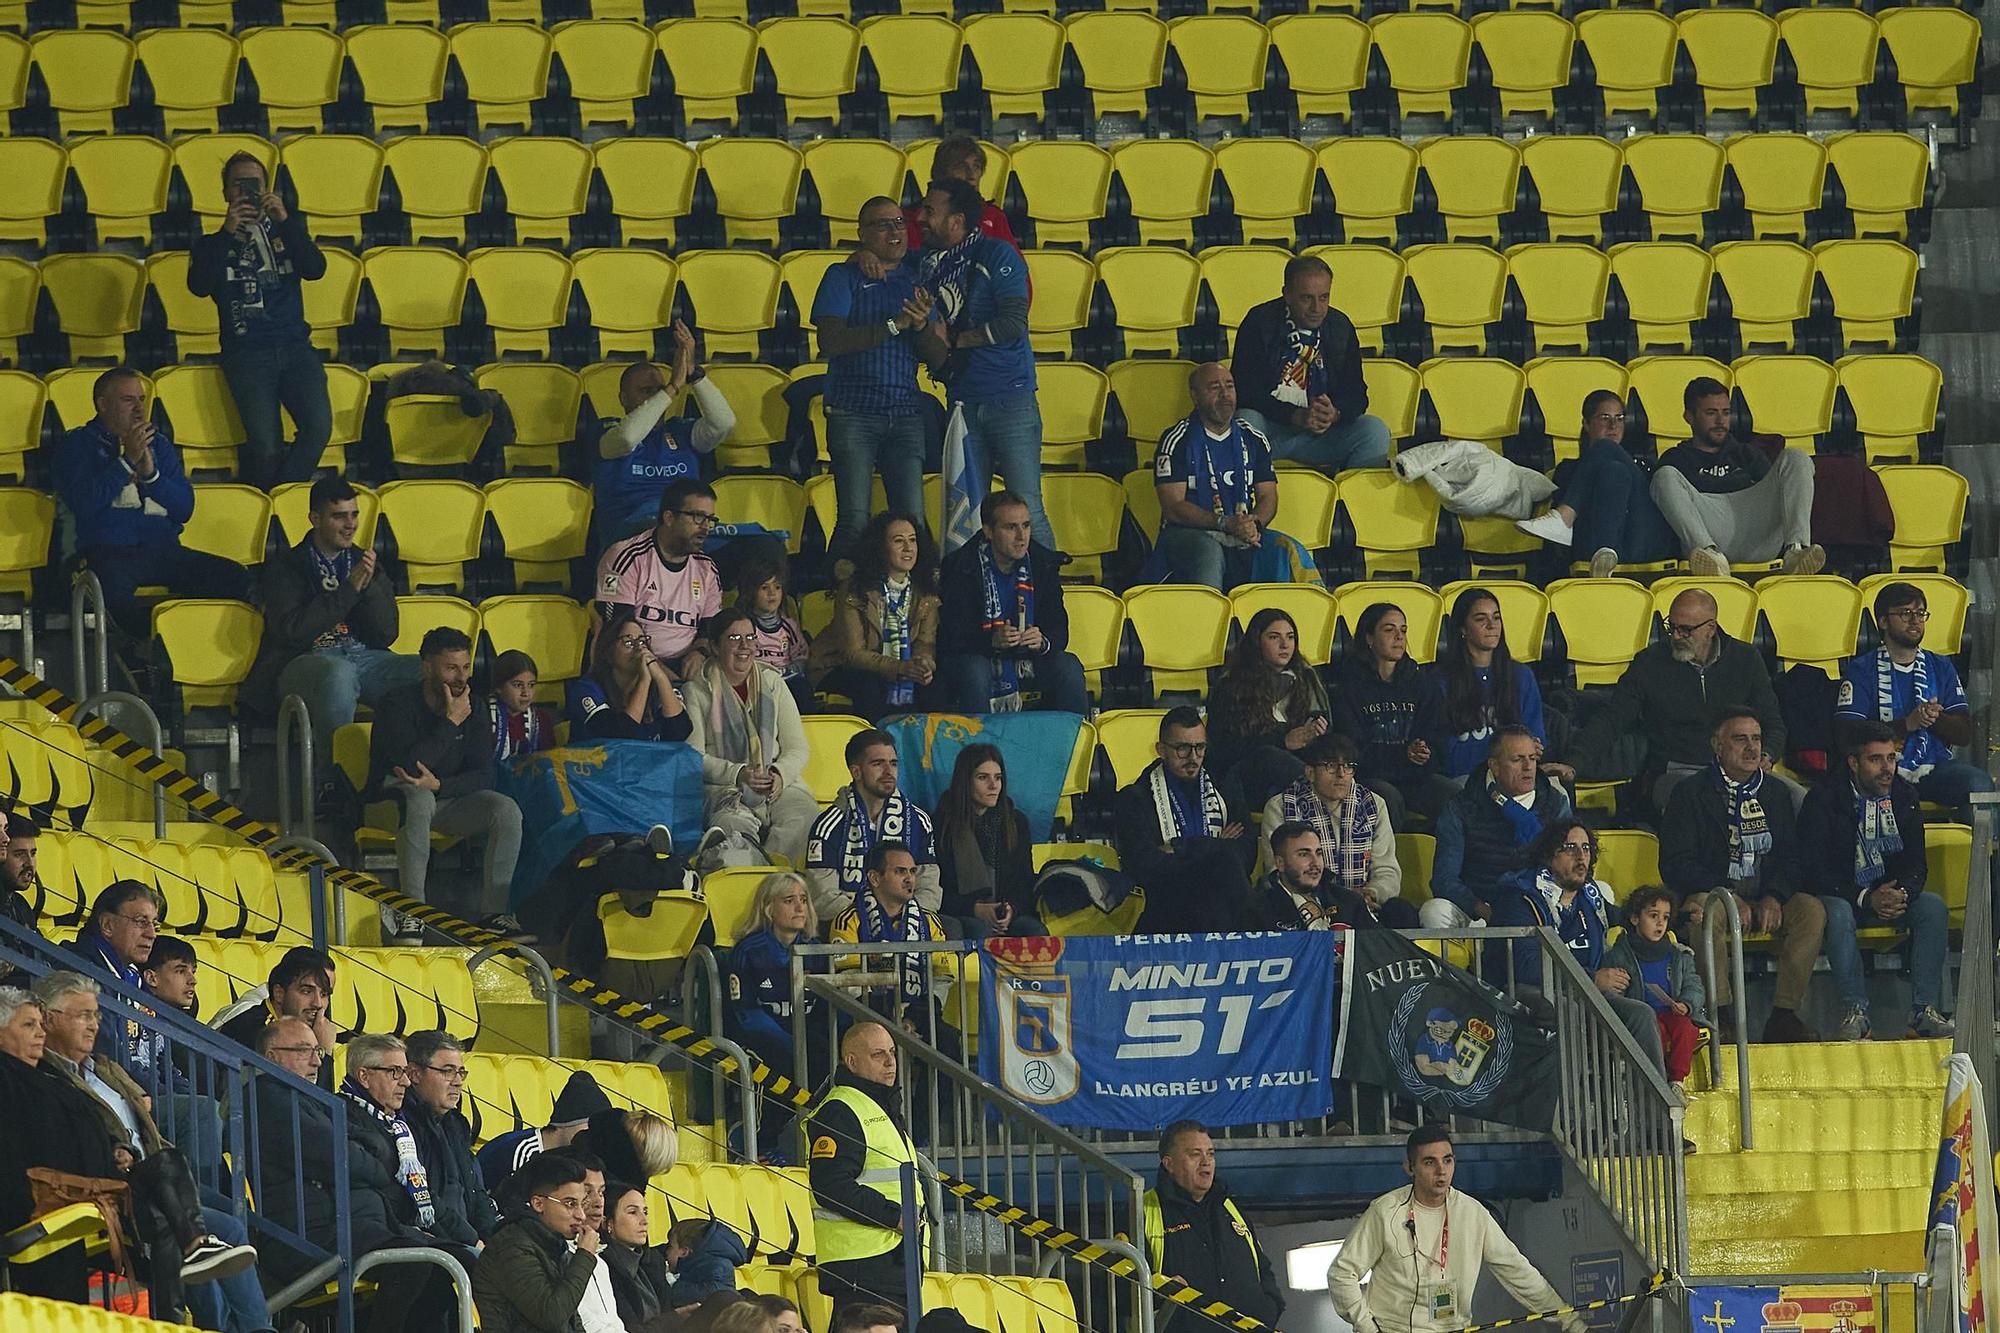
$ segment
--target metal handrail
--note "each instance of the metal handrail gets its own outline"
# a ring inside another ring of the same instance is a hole
[[[474,1333],[472,1289],[470,1275],[455,1256],[439,1248],[424,1246],[405,1246],[373,1250],[358,1257],[354,1265],[354,1276],[357,1280],[373,1268],[392,1264],[422,1262],[443,1268],[451,1278],[458,1298],[455,1304],[457,1333]]]
[[[1752,1099],[1743,934],[1737,896],[1726,885],[1713,889],[1711,909],[1721,911],[1727,920],[1728,946],[1734,1019],[1739,1111],[1739,1143],[1743,1151],[1753,1150]],[[1711,979],[1717,975],[1713,939],[1708,922],[1704,918],[1698,938],[1703,974]]]
[[[1138,1246],[1122,1238],[1086,1238],[1086,1242],[1123,1257],[1134,1265],[1134,1281],[1144,1291],[1151,1292],[1154,1276],[1145,1254]],[[1138,1304],[1138,1333],[1153,1333],[1156,1321],[1155,1301],[1142,1299]],[[1063,1259],[1061,1252],[1051,1249],[1045,1250],[1036,1269],[1036,1277],[1049,1278]]]
[[[96,690],[100,692],[110,688],[109,644],[110,626],[108,610],[101,583],[93,571],[85,569],[78,572],[72,582],[71,605],[71,636],[73,680],[79,693],[91,694],[91,680],[86,667],[86,606],[94,613],[96,630]]]
[[[345,945],[347,936],[346,907],[346,892],[326,894],[322,867],[316,865],[313,870],[321,872],[314,881],[316,892],[327,899],[324,915],[327,922],[327,944],[336,947]],[[306,834],[290,833],[263,844],[262,848],[268,857],[287,850],[303,851],[322,860],[325,864],[337,867],[342,864],[325,844]],[[315,910],[315,934],[318,930],[320,912]],[[328,947],[316,942],[316,947]]]
[[[467,961],[468,976],[484,963],[512,954],[518,955],[534,969],[541,981],[541,996],[544,1001],[548,1052],[552,1057],[560,1055],[557,987],[549,964],[537,950],[517,942],[510,942],[504,945],[490,945],[475,952]]]
[[[76,716],[94,713],[100,705],[109,703],[136,710],[144,721],[155,757],[164,758],[164,731],[157,714],[143,698],[131,692],[101,689],[77,705]],[[151,784],[153,795],[155,838],[164,838],[166,833],[166,798],[164,788],[157,780]]]
[[[277,825],[281,834],[288,835],[301,829],[308,837],[316,831],[315,753],[309,712],[302,697],[289,693],[280,703],[276,723],[277,777]],[[300,819],[293,821],[291,749],[295,730],[299,740]]]
[[[723,1011],[723,992],[720,960],[708,945],[698,945],[689,954],[682,982],[685,1011],[691,1026],[695,1026],[696,1008],[692,1001],[692,987],[699,986],[706,1003],[707,1031],[701,1033],[712,1041],[725,1036],[726,1016]],[[710,1067],[712,1104],[720,1107],[724,1100],[725,1074],[718,1068]]]

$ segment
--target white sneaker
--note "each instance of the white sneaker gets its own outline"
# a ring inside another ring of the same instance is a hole
[[[1689,553],[1688,560],[1691,574],[1697,577],[1710,578],[1725,578],[1730,576],[1731,570],[1729,562],[1720,550],[1713,546],[1703,546]]]
[[[1788,575],[1809,575],[1819,573],[1825,564],[1825,549],[1817,544],[1804,545],[1794,544],[1783,551],[1781,559],[1781,572]]]
[[[1573,535],[1572,525],[1564,521],[1559,513],[1552,509],[1532,518],[1516,521],[1517,528],[1525,533],[1539,538],[1546,542],[1562,546],[1572,545]]]
[[[1589,577],[1601,579],[1612,577],[1615,573],[1619,558],[1616,550],[1609,547],[1601,547],[1593,554],[1589,566]]]

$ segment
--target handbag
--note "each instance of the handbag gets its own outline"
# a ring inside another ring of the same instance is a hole
[[[26,1172],[30,1185],[33,1211],[31,1220],[75,1204],[88,1203],[96,1206],[105,1222],[111,1265],[120,1276],[130,1279],[133,1275],[124,1241],[125,1223],[131,1220],[130,1186],[125,1180],[84,1176],[43,1167],[31,1167]]]

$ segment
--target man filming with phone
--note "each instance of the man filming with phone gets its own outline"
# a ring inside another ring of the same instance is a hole
[[[311,342],[303,305],[302,284],[322,277],[328,268],[303,219],[270,187],[262,161],[247,151],[230,156],[223,169],[224,218],[219,230],[198,240],[190,252],[187,282],[192,295],[213,298],[219,313],[221,365],[246,432],[243,479],[266,489],[311,477],[331,434],[331,409],[324,366]],[[291,414],[296,435],[288,449],[283,445],[281,408]]]

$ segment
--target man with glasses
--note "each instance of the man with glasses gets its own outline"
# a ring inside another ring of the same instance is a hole
[[[655,527],[606,548],[597,569],[597,603],[607,625],[627,614],[636,619],[646,633],[654,654],[684,679],[705,661],[706,651],[698,639],[701,622],[721,610],[721,580],[714,562],[701,551],[717,518],[715,491],[697,478],[687,477],[670,482],[660,493]]]
[[[1437,824],[1430,899],[1419,908],[1420,924],[1427,929],[1461,929],[1493,919],[1495,895],[1504,877],[1521,864],[1522,851],[1548,828],[1571,814],[1571,801],[1562,787],[1541,770],[1542,742],[1528,729],[1518,725],[1499,728],[1491,739],[1485,771],[1471,774],[1464,788],[1446,807]]]
[[[462,1110],[467,1074],[466,1054],[462,1043],[440,1029],[414,1034],[406,1039],[405,1052],[411,1071],[410,1095],[404,1100],[403,1115],[415,1139],[418,1156],[425,1167],[437,1213],[437,1233],[461,1244],[475,1247],[490,1238],[499,1225],[499,1215],[486,1189],[471,1149],[472,1131]]]
[[[1843,666],[1836,708],[1836,735],[1845,751],[1869,721],[1889,725],[1901,747],[1896,766],[1898,777],[1914,785],[1920,799],[1960,810],[1962,820],[1971,822],[1967,796],[1996,788],[1992,778],[1982,767],[1953,758],[1953,748],[1971,742],[1973,729],[1969,704],[1951,657],[1922,648],[1930,614],[1923,589],[1899,580],[1880,587],[1872,608],[1883,645],[1874,652],[1850,658]]]
[[[1380,924],[1403,930],[1417,927],[1417,907],[1400,897],[1402,875],[1385,800],[1357,781],[1358,747],[1352,737],[1336,733],[1315,738],[1299,754],[1305,770],[1297,780],[1271,797],[1264,807],[1261,827],[1267,832],[1274,875],[1282,877],[1288,857],[1306,857],[1297,841],[1289,854],[1279,848],[1277,832],[1297,823],[1312,830],[1321,873],[1314,877],[1303,863],[1295,867],[1290,881],[1279,886],[1294,895],[1311,887],[1316,900],[1336,906],[1333,918],[1355,926]],[[1267,882],[1263,896],[1268,907],[1284,907]]]
[[[732,407],[696,361],[694,336],[682,321],[673,324],[674,359],[670,378],[651,360],[632,363],[620,374],[618,394],[624,417],[602,422],[592,489],[598,546],[645,529],[657,514],[661,490],[674,480],[699,477],[702,456],[712,453],[728,436],[736,424]],[[700,408],[699,418],[666,415],[685,387]]]
[[[583,1165],[559,1155],[542,1154],[522,1168],[518,1183],[526,1199],[527,1211],[501,1225],[472,1268],[473,1294],[486,1327],[525,1333],[563,1333],[578,1327],[579,1312],[599,1264],[600,1233],[587,1226],[589,1209]]]
[[[917,283],[913,266],[904,262],[910,250],[902,211],[895,201],[880,195],[863,203],[857,220],[861,252],[876,263],[835,263],[823,274],[810,315],[828,368],[824,383],[827,445],[835,481],[837,521],[829,546],[831,556],[842,559],[870,516],[873,478],[881,477],[890,512],[923,514],[922,475],[928,435],[927,395],[917,385],[918,339],[914,334],[928,322],[933,301]]]
[[[532,940],[506,908],[521,844],[522,814],[513,799],[494,789],[496,763],[487,709],[476,705],[471,692],[471,642],[461,630],[442,625],[427,632],[420,643],[421,681],[388,694],[377,710],[370,741],[370,790],[403,806],[397,852],[400,891],[425,902],[433,831],[482,841],[485,845],[483,890],[474,909],[483,928],[518,939]],[[423,924],[414,917],[384,908],[383,929],[396,943],[421,944]]]
[[[1735,1039],[1727,922],[1719,891],[1728,888],[1743,931],[1770,934],[1778,952],[1774,1005],[1760,1039],[1767,1043],[1819,1041],[1818,1034],[1799,1017],[1826,929],[1827,913],[1814,893],[1800,891],[1795,810],[1789,795],[1775,786],[1764,766],[1767,745],[1757,712],[1740,706],[1723,709],[1710,732],[1711,763],[1704,771],[1674,787],[1660,827],[1660,866],[1663,883],[1681,898],[1690,920],[1709,931],[1716,975],[1704,971],[1703,982],[1715,1003],[1724,1040]]]
[[[1115,840],[1123,869],[1147,891],[1142,928],[1150,934],[1254,929],[1261,915],[1248,878],[1256,856],[1256,841],[1230,811],[1205,766],[1208,744],[1205,724],[1196,709],[1184,705],[1169,710],[1160,722],[1155,759],[1114,801]]]
[[[68,948],[106,974],[136,989],[143,989],[142,969],[149,960],[162,927],[163,902],[151,887],[136,880],[119,880],[102,891],[93,903],[89,921]],[[144,1029],[136,1019],[105,1023],[97,1034],[96,1051],[116,1061],[126,1072],[142,1082],[152,1078],[163,1059],[165,1039]]]
[[[1760,720],[1767,772],[1784,750],[1785,730],[1768,669],[1757,649],[1730,636],[1717,624],[1718,606],[1713,594],[1691,587],[1674,598],[1667,617],[1667,636],[1636,653],[1605,704],[1589,722],[1578,748],[1583,761],[1578,767],[1585,776],[1630,777],[1633,769],[1652,775],[1651,796],[1655,809],[1664,811],[1677,784],[1710,767],[1710,731],[1720,709],[1747,708]],[[1781,773],[1771,776],[1789,795],[1795,811],[1804,794],[1803,788]],[[1643,743],[1643,755],[1622,754],[1621,746]]]

